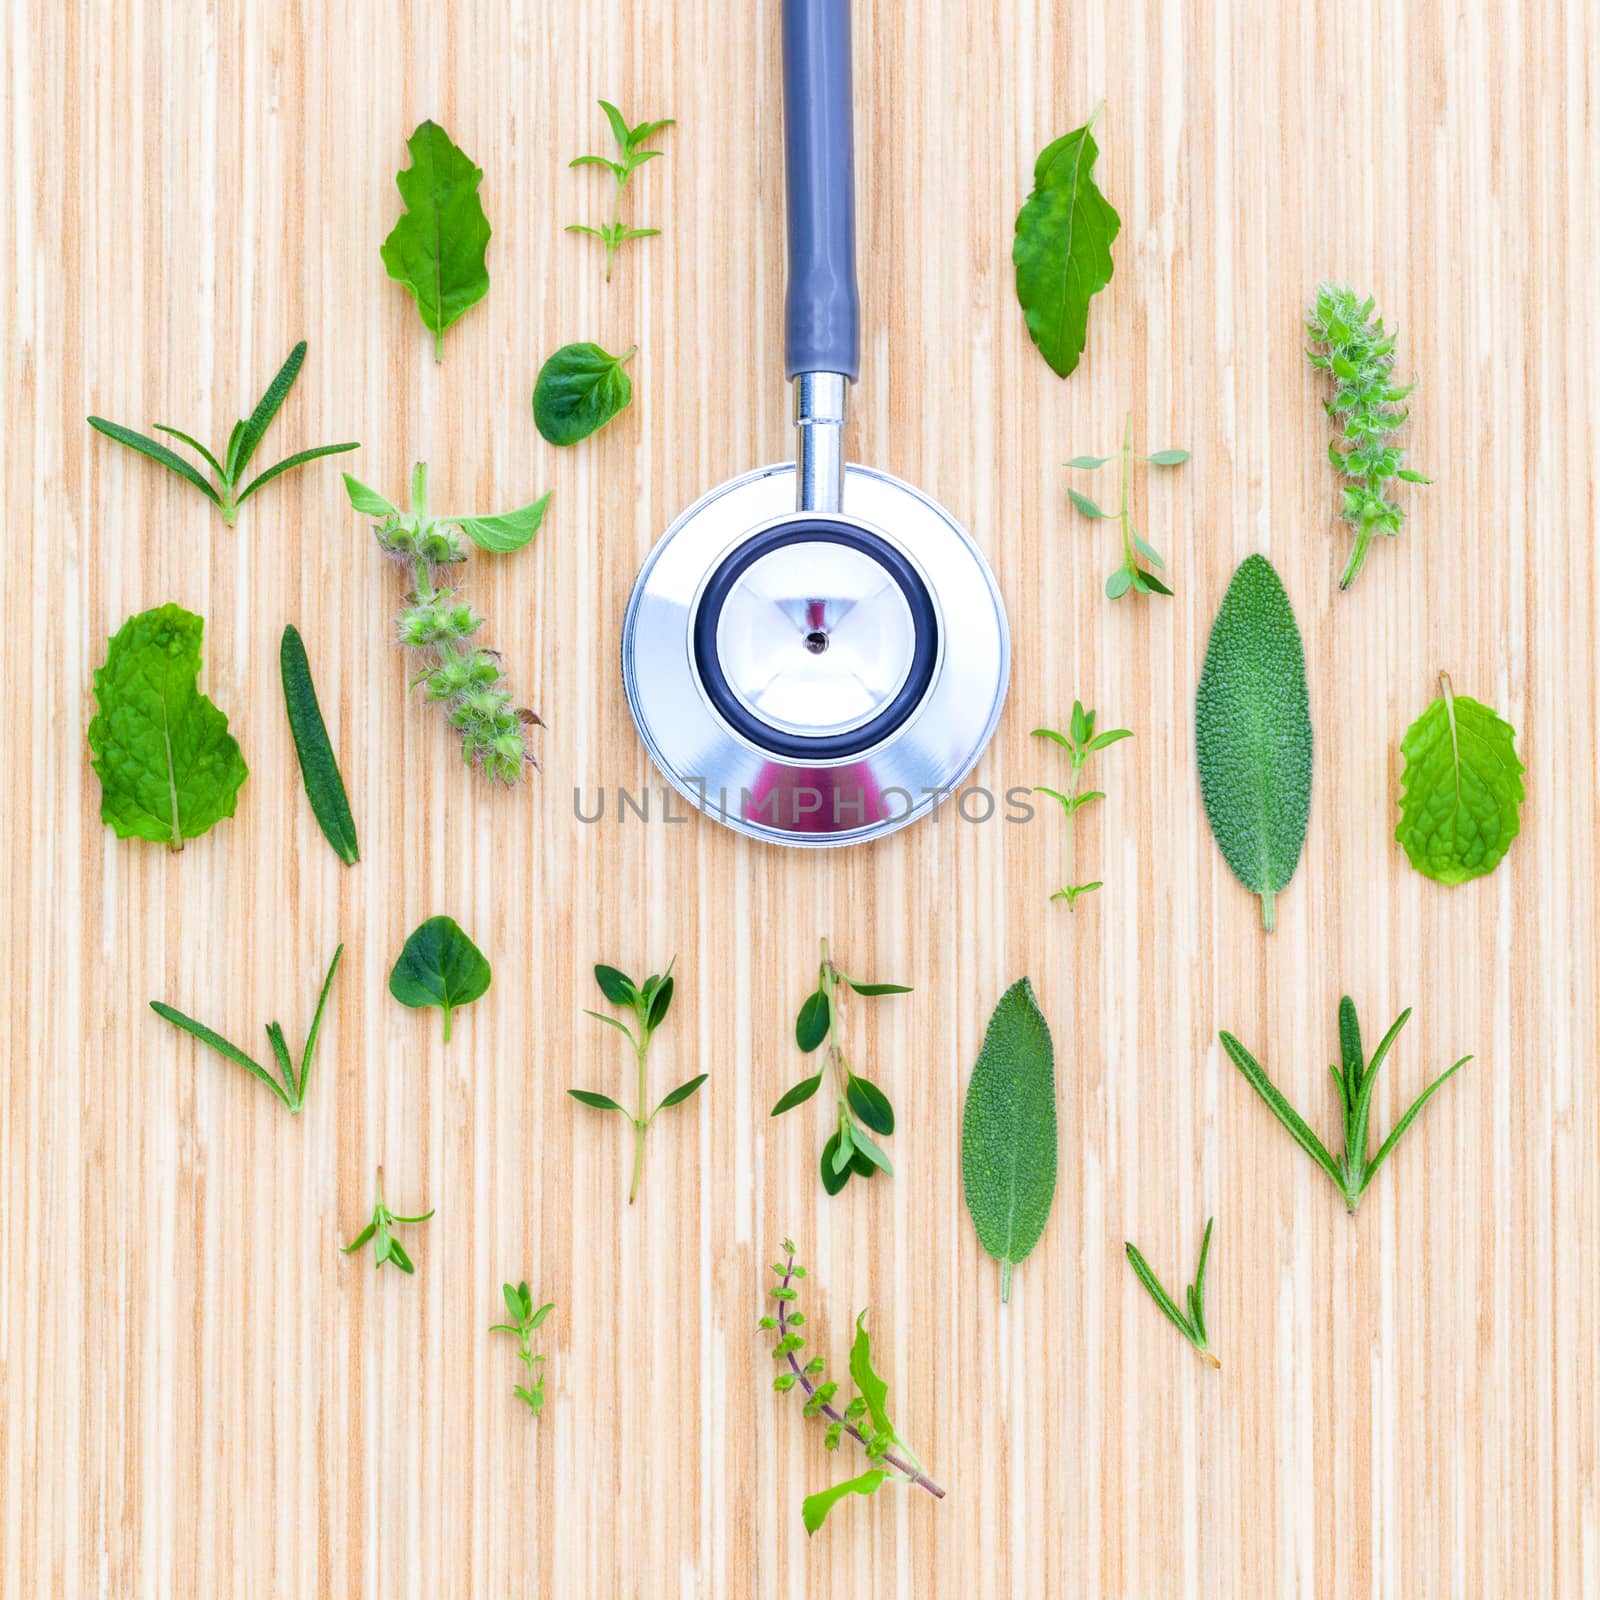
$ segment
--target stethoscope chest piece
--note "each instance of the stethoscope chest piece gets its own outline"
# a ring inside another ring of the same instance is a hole
[[[886,474],[852,464],[844,472],[841,510],[795,512],[797,467],[784,463],[721,485],[684,513],[655,547],[635,585],[623,627],[623,678],[631,712],[652,758],[682,795],[716,819],[749,836],[796,845],[837,845],[877,838],[932,810],[970,770],[991,734],[1003,701],[1010,664],[1006,618],[991,572],[965,531],[931,500]]]

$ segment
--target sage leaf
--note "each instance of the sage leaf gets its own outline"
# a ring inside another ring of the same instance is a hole
[[[1263,927],[1270,932],[1275,927],[1275,900],[1296,870],[1306,832],[1311,802],[1313,742],[1304,654],[1292,607],[1276,571],[1263,555],[1248,557],[1237,569],[1214,623],[1196,698],[1196,749],[1202,799],[1217,843],[1233,873],[1261,899]]]
[[[1058,1160],[1053,1048],[1048,1025],[1038,1006],[1029,980],[1023,977],[1007,990],[993,1013],[968,1086],[963,1117],[962,1168],[966,1202],[981,1244],[1000,1264],[1001,1301],[1009,1301],[1013,1266],[1031,1252],[1044,1231],[1055,1193]]]
[[[1089,300],[1111,281],[1113,266],[1110,247],[1120,228],[1120,217],[1095,184],[1093,173],[1098,151],[1091,132],[1098,108],[1087,124],[1049,143],[1036,160],[1033,189],[1017,216],[1013,253],[1017,292],[1029,334],[1051,368],[1064,379],[1076,368],[1086,343]]]
[[[450,1042],[452,1013],[458,1007],[476,1000],[489,989],[492,975],[490,964],[473,942],[452,918],[440,915],[426,920],[409,936],[388,978],[390,993],[402,1004],[412,1008],[439,1007],[444,1012],[443,1035],[446,1043]]]
[[[595,343],[572,343],[557,350],[540,368],[532,398],[537,429],[548,442],[562,447],[574,444],[595,432],[631,402],[632,384],[623,367],[637,353],[635,345],[619,356],[612,356]]]
[[[442,360],[444,332],[489,291],[485,252],[492,232],[477,192],[484,174],[453,142],[443,128],[430,120],[420,124],[407,142],[413,164],[395,177],[406,208],[382,246],[381,257],[390,277],[404,284],[414,296],[424,326],[435,335],[435,360]]]
[[[94,769],[101,783],[101,818],[120,838],[135,837],[166,843],[175,851],[235,811],[239,789],[249,773],[236,740],[228,733],[228,718],[198,689],[203,619],[171,603],[130,617],[109,641],[105,663],[94,672],[93,684],[97,710],[86,731]]]
[[[355,865],[359,859],[359,848],[347,794],[320,709],[304,645],[298,630],[292,624],[285,626],[280,645],[280,666],[286,709],[308,799],[325,838],[346,865]]]
[[[1525,798],[1524,768],[1515,751],[1515,729],[1489,707],[1470,697],[1455,695],[1447,675],[1440,674],[1441,694],[1411,725],[1399,746],[1405,763],[1401,778],[1400,819],[1395,835],[1415,869],[1436,882],[1455,884],[1490,873],[1504,857],[1520,828],[1520,807]]]

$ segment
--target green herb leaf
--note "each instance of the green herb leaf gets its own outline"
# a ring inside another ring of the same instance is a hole
[[[1182,449],[1167,449],[1155,452],[1142,458],[1151,464],[1159,466],[1168,467],[1179,465],[1190,459],[1190,452]]]
[[[569,1088],[567,1092],[571,1097],[592,1108],[604,1110],[617,1110],[626,1113],[625,1108],[615,1100],[597,1092]]]
[[[825,1192],[830,1196],[836,1195],[849,1180],[851,1174],[849,1162],[841,1169],[836,1164],[842,1140],[840,1132],[836,1131],[825,1143],[820,1160],[820,1173]]]
[[[1063,465],[1069,468],[1084,469],[1096,469],[1104,465],[1113,458],[1081,455],[1070,459]]]
[[[708,1074],[702,1073],[669,1092],[656,1107],[656,1111],[677,1105],[690,1097],[707,1081]]]
[[[1269,932],[1275,926],[1275,896],[1289,883],[1299,859],[1307,828],[1311,796],[1313,741],[1303,648],[1291,605],[1275,570],[1264,556],[1254,554],[1238,567],[1215,620],[1196,698],[1196,745],[1202,799],[1217,843],[1234,874],[1261,898],[1263,925]]]
[[[1069,488],[1068,495],[1071,502],[1081,513],[1089,517],[1099,519],[1109,519],[1113,515],[1101,509],[1096,502],[1074,489]]]
[[[401,1004],[414,1008],[434,1006],[444,1010],[444,1042],[450,1042],[452,1013],[457,1007],[473,1002],[489,989],[492,975],[490,964],[460,926],[450,917],[441,915],[426,920],[409,936],[388,978],[390,992]]]
[[[381,518],[401,516],[399,508],[378,493],[354,478],[349,472],[342,474],[352,508],[363,514]]]
[[[1009,988],[995,1009],[968,1086],[963,1119],[962,1164],[965,1196],[981,1245],[1001,1263],[1001,1302],[1009,1300],[1012,1268],[1036,1246],[1049,1216],[1056,1185],[1058,1138],[1051,1034],[1026,977]]]
[[[807,997],[797,1017],[795,1028],[796,1043],[801,1051],[808,1054],[815,1051],[828,1037],[830,1009],[828,997],[823,988],[819,988]]]
[[[615,358],[595,343],[575,343],[561,347],[541,366],[532,398],[536,425],[543,438],[558,446],[570,446],[595,432],[631,402],[632,384],[623,368],[636,352],[636,345]]]
[[[612,1004],[632,1006],[637,998],[637,992],[631,980],[617,968],[597,963],[594,968],[594,976],[605,998]]]
[[[121,838],[136,837],[167,843],[175,851],[235,811],[239,789],[249,773],[235,739],[228,732],[228,719],[198,688],[203,620],[173,603],[130,617],[109,642],[105,664],[93,673],[97,710],[86,734],[101,787],[101,817]]]
[[[221,506],[222,502],[217,492],[193,466],[163,444],[124,426],[91,414],[87,419],[89,425],[102,434],[156,461],[197,488],[215,505]]]
[[[1400,820],[1395,834],[1415,869],[1437,882],[1455,884],[1490,873],[1504,857],[1520,828],[1520,807],[1525,798],[1524,768],[1515,751],[1515,729],[1489,707],[1470,697],[1454,695],[1448,676],[1440,674],[1442,692],[1408,729],[1400,748],[1405,764],[1401,779]]]
[[[803,1519],[808,1535],[814,1535],[822,1525],[832,1508],[842,1499],[850,1495],[869,1495],[878,1489],[887,1476],[883,1470],[874,1468],[850,1479],[837,1483],[822,1491],[806,1496],[803,1502]]]
[[[881,1089],[867,1080],[852,1074],[846,1088],[846,1098],[852,1111],[872,1131],[886,1137],[894,1134],[894,1115],[891,1103]]]
[[[300,632],[292,624],[285,627],[280,644],[280,669],[287,713],[301,769],[306,794],[327,841],[347,866],[359,861],[359,849],[346,791],[321,712]]]
[[[888,1156],[862,1128],[847,1125],[840,1145],[848,1141],[851,1151],[851,1160],[854,1165],[857,1158],[862,1157],[888,1176],[893,1176],[893,1168]]]
[[[851,1376],[865,1402],[873,1423],[874,1434],[885,1435],[891,1441],[898,1439],[887,1411],[887,1384],[872,1366],[870,1340],[865,1324],[867,1311],[863,1310],[858,1317],[849,1362]]]
[[[1110,247],[1120,228],[1120,218],[1095,184],[1093,172],[1098,152],[1091,130],[1099,109],[1086,125],[1053,141],[1040,153],[1035,166],[1034,187],[1018,214],[1013,252],[1017,291],[1030,336],[1052,369],[1064,379],[1076,368],[1086,343],[1089,300],[1111,281],[1113,266]]]
[[[494,553],[509,553],[527,545],[538,530],[551,494],[547,493],[536,501],[518,510],[491,516],[454,518],[455,525],[481,548]]]
[[[353,1253],[370,1240],[374,1242],[375,1271],[391,1260],[402,1272],[414,1274],[414,1265],[399,1240],[390,1232],[394,1224],[411,1225],[423,1223],[435,1214],[432,1208],[420,1215],[404,1216],[392,1212],[384,1202],[382,1166],[377,1169],[376,1200],[372,1219],[350,1243],[340,1247],[343,1253]]]
[[[407,142],[413,164],[395,177],[406,208],[382,246],[381,256],[389,275],[412,291],[424,326],[435,334],[435,360],[442,360],[443,333],[489,290],[486,255],[491,230],[477,192],[484,174],[452,141],[443,128],[431,121],[422,122]]]
[[[813,1097],[822,1083],[822,1073],[814,1076],[801,1081],[788,1090],[773,1107],[770,1116],[775,1117],[792,1109]]]
[[[861,983],[847,977],[845,981],[854,992],[865,997],[872,997],[913,992],[912,987],[890,983]]]

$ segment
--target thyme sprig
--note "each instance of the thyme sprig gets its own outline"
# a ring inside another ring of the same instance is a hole
[[[527,1383],[514,1385],[514,1392],[536,1417],[541,1411],[544,1403],[544,1372],[534,1370],[543,1366],[545,1357],[532,1351],[532,1337],[555,1306],[552,1301],[535,1308],[528,1284],[524,1281],[515,1285],[503,1284],[502,1294],[512,1322],[492,1325],[489,1331],[505,1331],[519,1340],[518,1358],[527,1370]]]
[[[1364,1058],[1360,1030],[1353,1001],[1346,995],[1339,1004],[1339,1030],[1342,1067],[1329,1066],[1340,1099],[1345,1141],[1344,1155],[1337,1160],[1275,1087],[1260,1064],[1231,1033],[1223,1032],[1218,1036],[1229,1057],[1302,1149],[1325,1171],[1345,1199],[1349,1213],[1354,1215],[1364,1192],[1383,1163],[1431,1096],[1473,1056],[1463,1056],[1431,1083],[1411,1105],[1369,1161],[1367,1153],[1371,1104],[1378,1071],[1412,1011],[1406,1007],[1383,1037],[1369,1062]]]
[[[1142,1254],[1131,1241],[1124,1241],[1127,1258],[1135,1273],[1159,1308],[1211,1367],[1220,1368],[1221,1362],[1209,1348],[1203,1303],[1204,1280],[1214,1218],[1209,1218],[1206,1225],[1194,1281],[1186,1287],[1185,1298],[1188,1308],[1187,1314],[1178,1307],[1148,1265]]]
[[[1081,791],[1081,772],[1091,755],[1123,739],[1133,737],[1130,729],[1116,729],[1094,734],[1096,711],[1085,709],[1080,700],[1074,700],[1069,734],[1042,727],[1031,730],[1032,736],[1049,739],[1064,748],[1071,758],[1072,783],[1069,794],[1044,786],[1036,786],[1034,791],[1054,797],[1063,808],[1066,828],[1066,871],[1069,878],[1075,873],[1075,815],[1085,805],[1105,798],[1104,791]],[[1070,912],[1080,897],[1101,888],[1102,880],[1062,887],[1050,895],[1051,900],[1065,900]]]
[[[607,117],[618,149],[617,160],[594,154],[581,155],[569,162],[569,167],[596,166],[609,170],[614,180],[610,220],[597,226],[569,223],[565,231],[588,235],[601,241],[605,248],[605,281],[610,282],[614,259],[622,244],[633,239],[660,235],[661,229],[654,227],[636,227],[624,224],[620,216],[623,192],[634,171],[665,152],[644,147],[648,139],[675,124],[675,119],[648,120],[630,128],[618,107],[601,99],[599,104]]]
[[[1330,463],[1349,480],[1343,488],[1343,518],[1357,529],[1355,542],[1339,581],[1340,590],[1349,588],[1360,571],[1374,535],[1396,536],[1406,514],[1385,490],[1393,480],[1426,485],[1433,480],[1404,465],[1404,450],[1391,442],[1410,415],[1403,403],[1416,385],[1393,382],[1395,335],[1387,331],[1371,297],[1360,298],[1349,287],[1328,283],[1319,286],[1305,326],[1312,342],[1305,352],[1311,366],[1332,376],[1335,386],[1333,398],[1323,403],[1327,414],[1343,427],[1343,438],[1328,443]]]
[[[887,1412],[887,1385],[872,1367],[865,1311],[858,1315],[849,1364],[851,1377],[860,1392],[841,1405],[836,1403],[840,1385],[826,1377],[825,1360],[820,1355],[800,1360],[807,1338],[797,1330],[806,1324],[805,1314],[798,1308],[796,1282],[806,1276],[806,1268],[795,1260],[795,1245],[787,1238],[783,1244],[785,1259],[770,1268],[780,1282],[769,1293],[777,1312],[760,1317],[758,1328],[777,1333],[772,1355],[787,1368],[773,1379],[773,1389],[781,1394],[798,1387],[806,1396],[803,1415],[826,1418],[825,1449],[835,1452],[846,1435],[863,1447],[870,1465],[867,1471],[805,1498],[803,1515],[808,1534],[814,1534],[836,1502],[850,1494],[871,1495],[886,1481],[918,1486],[940,1500],[946,1492],[926,1475],[920,1462],[898,1434]]]
[[[390,1260],[406,1274],[414,1274],[415,1268],[408,1254],[392,1231],[394,1224],[420,1224],[434,1216],[434,1207],[422,1214],[409,1216],[394,1213],[385,1205],[383,1185],[383,1169],[380,1163],[377,1169],[376,1184],[376,1202],[372,1219],[351,1242],[340,1247],[343,1254],[357,1252],[370,1240],[374,1242],[375,1270],[379,1270]]]

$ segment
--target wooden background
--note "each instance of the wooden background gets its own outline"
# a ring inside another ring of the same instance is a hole
[[[1060,778],[1033,725],[1065,722],[1075,693],[1138,736],[1100,759],[1108,801],[1084,816],[1080,852],[1107,886],[1072,915],[1045,900],[1063,869],[1060,823],[929,823],[849,854],[779,853],[707,824],[578,823],[573,791],[657,783],[626,715],[617,634],[635,570],[676,511],[721,478],[787,453],[777,4],[67,4],[7,8],[0,264],[7,290],[0,441],[6,538],[4,1087],[0,1087],[0,1593],[9,1596],[1192,1596],[1576,1596],[1600,1591],[1600,1371],[1594,519],[1600,235],[1596,14],[1578,1],[856,6],[863,356],[852,449],[931,492],[975,532],[1008,598],[1016,658],[1008,711],[975,779],[993,789]],[[1271,938],[1211,843],[1192,774],[1192,696],[1209,624],[1234,564],[1262,549],[1284,574],[1307,642],[1318,750],[1310,837]],[[344,501],[338,466],[396,495],[414,458],[430,461],[438,505],[491,511],[555,490],[535,546],[466,569],[517,686],[544,714],[543,776],[509,793],[467,775],[387,637],[402,585]],[[92,668],[127,614],[172,599],[206,617],[204,688],[229,715],[252,770],[237,815],[175,856],[104,829],[85,745]],[[1420,383],[1408,446],[1437,481],[1347,595],[1318,385],[1299,357],[1301,307],[1323,275],[1371,287]],[[959,1195],[959,1107],[989,1008],[1025,972],[1055,1029],[1063,1139],[1055,1213],[1004,1311]],[[1515,722],[1531,775],[1521,838],[1492,878],[1450,890],[1415,875],[1392,839],[1400,737],[1444,669]],[[900,1490],[849,1507],[808,1543],[799,1500],[848,1466],[769,1384],[765,1265],[787,1232],[810,1264],[811,1332],[842,1371],[852,1313],[870,1304],[897,1420],[949,1497]],[[1080,371],[1059,383],[1029,346],[1014,298],[1008,243],[1036,151],[1104,98],[1102,179],[1124,222]],[[1352,1218],[1220,1054],[1216,1029],[1235,1030],[1326,1131],[1337,997],[1348,990],[1374,1036],[1404,1004],[1417,1007],[1379,1093],[1383,1123],[1443,1064],[1474,1051]],[[896,1176],[825,1199],[814,1172],[828,1113],[765,1114],[801,1067],[789,1031],[825,932],[847,970],[915,984],[915,998],[850,1007],[847,1038],[897,1102]],[[430,114],[484,167],[493,290],[447,337],[444,364],[379,259],[408,132]],[[191,489],[85,428],[87,411],[222,439],[300,336],[310,359],[263,453],[358,437],[361,453],[281,480],[227,529]],[[677,953],[680,996],[651,1063],[656,1091],[708,1069],[708,1089],[651,1132],[641,1204],[626,1208],[627,1129],[568,1100],[567,1086],[626,1087],[614,1037],[583,1017],[597,958],[648,971]],[[1105,600],[1116,540],[1068,511],[1059,461],[1114,446],[1126,408],[1145,447],[1191,446],[1193,464],[1138,485],[1141,520],[1170,561],[1175,601]],[[275,665],[284,622],[301,627],[351,789],[364,859],[347,871],[322,842],[300,788]],[[536,436],[528,399],[541,358],[577,338],[639,345],[634,406],[596,439],[560,452]],[[679,121],[628,196],[631,215],[664,228],[602,281],[598,248],[560,229],[603,214],[604,180],[565,163],[607,139],[596,96]],[[347,946],[303,1117],[149,1013],[162,996],[255,1048],[275,1015],[297,1042],[337,941]],[[438,911],[459,918],[494,961],[495,984],[442,1048],[438,1016],[402,1010],[384,984],[405,933]],[[1213,1374],[1160,1319],[1122,1261],[1125,1236],[1181,1284],[1214,1211]],[[550,1298],[548,1409],[536,1423],[515,1403],[498,1286],[523,1276]],[[414,1239],[415,1279],[337,1253],[366,1216],[379,1160],[399,1208],[439,1208]]]

